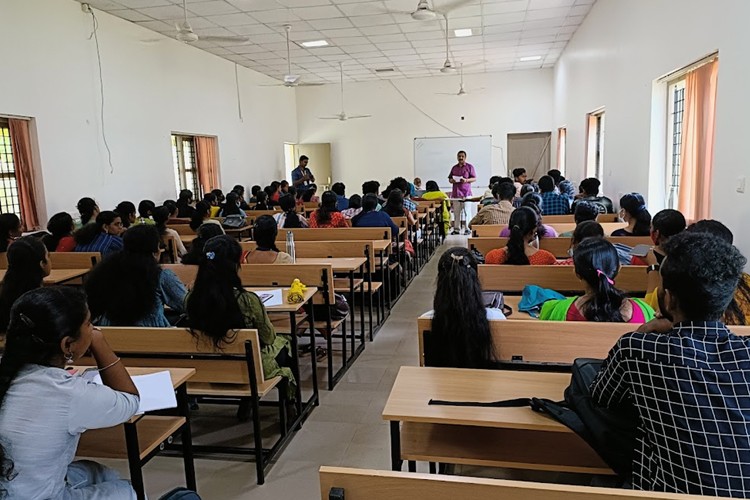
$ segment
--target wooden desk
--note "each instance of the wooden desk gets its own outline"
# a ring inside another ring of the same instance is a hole
[[[527,312],[523,312],[518,310],[518,306],[521,300],[522,296],[512,296],[504,295],[504,300],[505,304],[512,308],[512,313],[508,319],[518,320],[522,320],[539,321],[538,318],[533,317]]]
[[[596,474],[612,474],[612,472],[583,440],[563,425],[528,408],[492,408],[427,405],[430,399],[457,401],[492,401],[534,396],[559,401],[570,380],[570,375],[556,373],[415,367],[403,366],[400,370],[382,414],[384,420],[390,421],[392,470],[400,470],[404,459],[409,460],[409,467],[413,472],[416,459],[437,462]]]
[[[186,247],[190,245],[197,238],[197,234],[179,234],[180,238],[183,243]]]
[[[192,439],[186,383],[197,371],[193,368],[168,368],[172,382],[177,394],[177,412],[179,416],[168,416],[136,415],[122,425],[103,429],[88,430],[81,435],[76,456],[107,458],[124,458],[128,460],[132,486],[140,500],[146,499],[142,471],[142,467],[158,454],[174,433],[181,432],[181,447],[184,463],[186,484],[189,489],[197,491],[192,446]],[[126,369],[131,376],[142,375],[165,371],[165,368],[150,368],[130,367]],[[74,367],[81,372],[88,367]]]
[[[52,269],[49,276],[45,277],[42,283],[46,286],[59,285],[85,276],[91,269]],[[0,282],[4,279],[7,269],[0,269]]]

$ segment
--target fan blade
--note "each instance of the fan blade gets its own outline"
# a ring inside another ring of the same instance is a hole
[[[440,95],[453,96],[459,95],[458,93],[454,92],[452,93],[436,93],[436,95]]]
[[[373,116],[371,115],[347,115],[347,119],[354,119],[369,118]]]
[[[313,83],[301,82],[296,85],[298,86],[302,86],[306,87],[311,86],[319,86],[326,85],[323,83]]]
[[[467,6],[473,3],[480,3],[476,0],[456,0],[449,2],[445,3],[439,6],[433,5],[433,10],[437,13],[444,15],[448,14],[453,11],[464,6]]]
[[[341,120],[341,117],[339,116],[330,116],[328,117],[318,117],[318,119],[327,120]]]
[[[242,44],[250,42],[250,38],[245,36],[205,36],[199,35],[199,41],[222,43],[235,43]]]

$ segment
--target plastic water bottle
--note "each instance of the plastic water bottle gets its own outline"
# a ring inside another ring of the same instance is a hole
[[[293,231],[287,231],[286,240],[286,249],[287,253],[291,256],[293,262],[296,263],[295,245]]]

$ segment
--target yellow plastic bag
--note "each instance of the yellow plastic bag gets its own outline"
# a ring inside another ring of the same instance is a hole
[[[292,283],[289,290],[287,301],[292,304],[304,302],[305,289],[306,291],[307,287],[296,278]]]

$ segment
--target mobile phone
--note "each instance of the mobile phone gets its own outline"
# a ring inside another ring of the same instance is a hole
[[[630,255],[638,257],[644,257],[648,255],[649,251],[651,251],[651,246],[644,244],[640,244],[633,247],[630,251]]]

